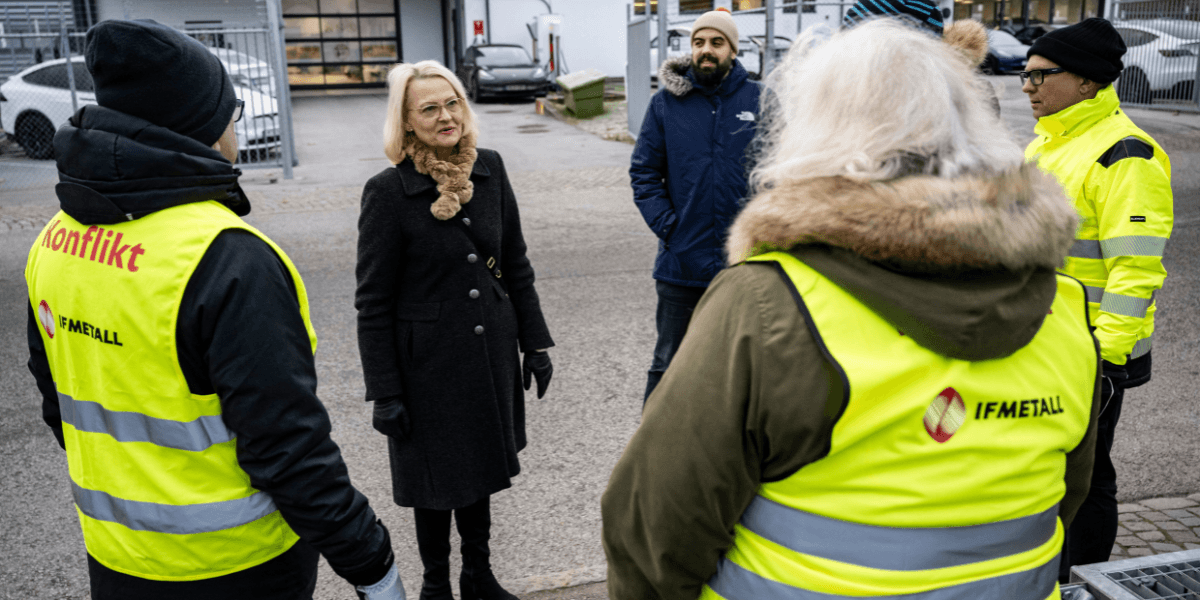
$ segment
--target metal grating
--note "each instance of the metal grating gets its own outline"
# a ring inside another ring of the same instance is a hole
[[[1087,591],[1098,600],[1200,600],[1200,549],[1072,567],[1071,572],[1071,583],[1086,583]]]
[[[1113,581],[1144,599],[1195,600],[1200,600],[1200,560],[1196,560],[1104,573]]]

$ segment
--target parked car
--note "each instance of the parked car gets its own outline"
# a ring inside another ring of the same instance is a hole
[[[737,57],[752,79],[759,79],[763,76],[762,69],[762,59],[765,49],[766,35],[758,35],[740,39]],[[773,56],[772,65],[779,65],[791,46],[791,39],[780,36],[775,36],[773,44]]]
[[[1200,54],[1200,23],[1195,22],[1165,19],[1133,20],[1115,22],[1114,26],[1127,46],[1127,52],[1123,58],[1125,68],[1116,84],[1118,96],[1122,101],[1134,103],[1146,103],[1157,97],[1176,99],[1189,99],[1193,97],[1196,83],[1198,54]]]
[[[668,29],[668,48],[665,60],[683,56],[691,56],[690,42],[691,38],[691,26],[677,26]],[[659,38],[656,34],[650,41],[650,68],[652,81],[657,81],[659,69],[661,65],[659,58]]]
[[[250,88],[271,96],[276,96],[279,90],[270,65],[266,62],[257,58],[235,50],[223,48],[208,47],[209,51],[219,58],[224,65],[234,84]]]
[[[1027,60],[1027,55],[1030,45],[1023,43],[1010,33],[1000,30],[988,30],[988,53],[980,67],[983,72],[989,74],[997,74],[1024,70]]]
[[[529,97],[545,95],[551,84],[546,70],[533,61],[523,46],[509,44],[482,44],[469,47],[459,64],[457,73],[472,101],[477,101],[485,97]]]
[[[69,84],[66,59],[56,59],[31,66],[11,77],[0,86],[0,125],[7,136],[21,146],[30,158],[49,159],[54,157],[52,141],[54,134],[74,113]],[[234,84],[235,95],[245,103],[244,116],[236,126],[242,160],[256,160],[269,151],[277,149],[280,145],[278,109],[276,99],[251,88]],[[75,56],[70,60],[75,82],[77,104],[81,107],[96,103],[93,80],[84,63],[84,56]]]

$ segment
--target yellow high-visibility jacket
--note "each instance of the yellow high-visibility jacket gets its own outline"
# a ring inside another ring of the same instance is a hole
[[[1161,147],[1125,115],[1112,85],[1100,90],[1096,97],[1040,119],[1034,130],[1040,136],[1026,148],[1026,161],[1035,161],[1040,168],[1056,176],[1082,218],[1077,238],[1061,271],[1082,281],[1087,289],[1091,317],[1103,359],[1119,366],[1150,353],[1155,311],[1154,296],[1167,275],[1161,259],[1173,226],[1173,200],[1170,182],[1170,160]]]
[[[735,528],[734,541],[700,595],[700,600],[904,598],[908,600],[1058,600],[1057,573],[1063,537],[1058,505],[1064,494],[1065,455],[1081,444],[1088,431],[1098,361],[1088,323],[1085,294],[1078,281],[1057,275],[1057,295],[1034,340],[1008,357],[974,362],[946,357],[923,347],[849,293],[789,253],[773,252],[748,259],[752,262],[777,262],[791,282],[793,296],[828,360],[841,378],[849,400],[833,429],[827,455],[783,479],[763,482]]]
[[[197,581],[241,571],[274,559],[300,540],[267,493],[255,489],[237,460],[237,438],[223,420],[221,400],[216,394],[198,395],[190,391],[177,356],[176,319],[187,285],[213,240],[224,230],[248,230],[272,247],[292,276],[303,322],[315,353],[316,338],[309,315],[307,295],[298,271],[280,248],[215,200],[175,206],[129,222],[89,227],[64,212],[57,213],[34,243],[25,268],[30,301],[41,323],[41,334],[59,401],[71,487],[88,553],[108,569],[143,579],[162,581]]]

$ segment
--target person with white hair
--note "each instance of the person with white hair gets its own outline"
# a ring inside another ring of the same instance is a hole
[[[893,19],[874,19],[835,34],[823,44],[800,39],[766,84],[775,105],[762,125],[763,153],[751,178],[754,195],[735,222],[726,245],[731,266],[718,275],[695,311],[687,336],[643,414],[643,421],[615,468],[601,503],[610,599],[902,598],[910,599],[1039,600],[1058,597],[1057,570],[1063,531],[1087,494],[1094,441],[1100,356],[1088,325],[1086,293],[1079,281],[1055,273],[1071,246],[1078,220],[1055,180],[1024,162],[1021,149],[992,110],[968,59],[947,43]]]
[[[388,75],[389,95],[384,131],[384,153],[395,164],[370,179],[364,188],[359,225],[357,280],[358,339],[368,400],[374,402],[373,427],[387,436],[395,503],[413,509],[419,551],[425,570],[420,600],[452,600],[449,556],[452,513],[462,540],[461,599],[516,600],[496,582],[489,560],[490,495],[509,487],[520,470],[518,454],[526,445],[524,393],[536,378],[538,399],[545,394],[553,372],[547,349],[553,345],[534,286],[534,271],[527,256],[516,200],[499,153],[476,147],[476,116],[456,75],[434,60],[395,66]]]

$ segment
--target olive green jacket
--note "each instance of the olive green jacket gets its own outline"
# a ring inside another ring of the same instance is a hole
[[[763,482],[784,479],[827,453],[842,398],[840,378],[818,349],[791,294],[772,264],[735,265],[718,275],[698,305],[678,353],[644,409],[643,422],[616,466],[602,501],[603,541],[608,561],[608,589],[611,600],[695,599],[733,540],[733,528]],[[961,360],[1003,358],[1027,344],[1038,331],[1056,292],[1055,272],[1073,241],[1077,218],[1054,181],[1028,167],[999,177],[948,180],[922,176],[871,184],[836,178],[812,180],[760,195],[746,207],[731,230],[728,246],[731,261],[776,249],[786,249],[932,351]],[[1086,438],[1067,457],[1066,494],[1061,503],[1061,520],[1068,525],[1088,492],[1093,458],[1097,402],[1093,402],[1091,421]]]

